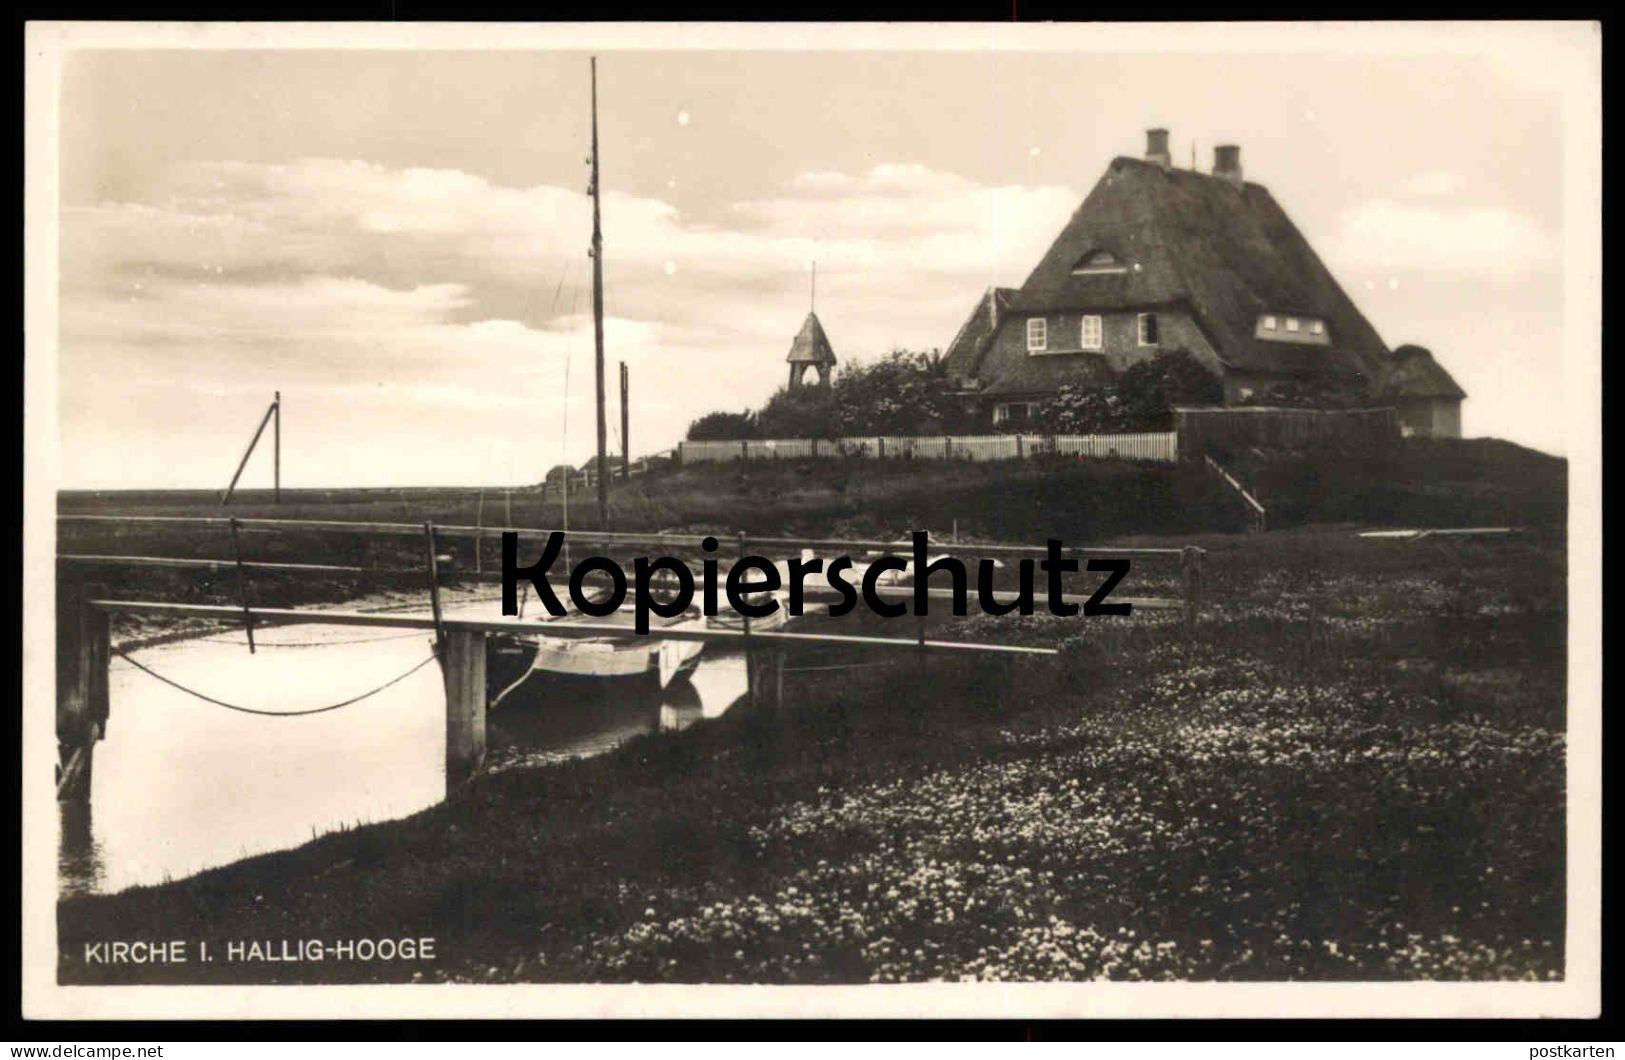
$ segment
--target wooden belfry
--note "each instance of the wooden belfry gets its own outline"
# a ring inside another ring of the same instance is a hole
[[[806,372],[809,366],[817,371],[817,386],[828,386],[832,369],[836,362],[836,356],[815,311],[816,289],[816,263],[813,263],[810,311],[793,342],[787,358],[790,366],[788,386],[794,391],[804,385]]]

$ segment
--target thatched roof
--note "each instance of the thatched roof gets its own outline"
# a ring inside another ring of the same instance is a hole
[[[1111,164],[1016,294],[1011,307],[1018,311],[1086,311],[1186,305],[1226,366],[1237,370],[1295,376],[1325,375],[1377,377],[1388,357],[1387,348],[1267,190],[1261,186],[1119,156]],[[1331,340],[1330,346],[1257,339],[1257,319],[1265,312],[1324,318]],[[1074,272],[1080,265],[1104,250],[1127,266],[1122,272]]]
[[[1015,288],[989,287],[948,347],[945,356],[946,371],[951,378],[968,379],[975,376],[982,359],[996,332],[996,325],[1006,311],[1017,292]]]
[[[837,361],[829,341],[815,313],[810,312],[792,343],[787,359],[788,363],[833,364]]]
[[[1464,399],[1466,394],[1445,369],[1437,363],[1430,351],[1422,347],[1408,344],[1396,347],[1383,389],[1385,395],[1394,398],[1437,398]]]

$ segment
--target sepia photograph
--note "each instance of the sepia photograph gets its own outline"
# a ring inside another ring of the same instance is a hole
[[[35,1018],[574,1016],[1596,1016],[1601,1003],[1601,29],[1591,23],[1015,24],[194,24],[32,23],[27,31],[23,801],[24,1014]]]

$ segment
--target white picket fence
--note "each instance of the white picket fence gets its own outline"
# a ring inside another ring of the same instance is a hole
[[[826,458],[901,458],[988,461],[1051,455],[1081,458],[1112,458],[1170,463],[1177,461],[1177,434],[1173,432],[1102,435],[1009,434],[978,436],[875,436],[828,439],[790,439],[680,442],[677,455],[681,464],[751,460]]]

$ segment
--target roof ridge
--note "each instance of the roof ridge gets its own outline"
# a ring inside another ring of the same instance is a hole
[[[1220,181],[1235,187],[1237,183],[1228,177],[1221,176],[1195,168],[1181,167],[1171,164],[1167,165],[1130,155],[1118,155],[1113,157],[1111,165],[1121,162],[1129,162],[1144,168],[1167,174],[1196,177],[1206,180]],[[1241,187],[1255,187],[1268,192],[1268,187],[1255,181],[1243,179],[1240,183]]]

